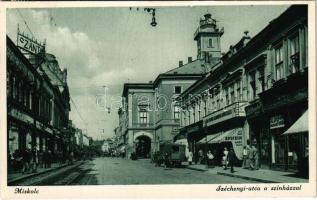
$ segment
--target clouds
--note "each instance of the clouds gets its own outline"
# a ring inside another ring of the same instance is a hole
[[[129,8],[69,8],[47,9],[19,9],[37,39],[43,41],[46,37],[47,51],[55,55],[61,68],[68,68],[68,82],[71,96],[75,102],[82,116],[88,121],[90,136],[95,136],[104,128],[107,135],[112,135],[118,119],[117,113],[114,109],[109,115],[95,106],[95,98],[104,92],[102,86],[106,85],[109,89],[108,97],[116,99],[121,94],[124,82],[147,82],[155,79],[158,75],[178,66],[178,60],[186,60],[188,56],[195,58],[197,50],[193,35],[199,23],[199,19],[208,9],[204,7],[180,7],[176,8],[164,7],[158,9],[156,14],[158,26],[154,28],[149,25],[151,18],[147,13],[130,11]],[[239,6],[234,7],[228,6],[212,6],[209,10],[220,22],[225,28],[225,33],[222,38],[222,48],[225,52],[231,44],[235,44],[241,37],[245,29],[250,30],[250,35],[254,35],[264,27],[272,19],[282,12],[288,6],[270,6]],[[7,33],[14,41],[16,37],[18,22],[21,30],[28,31],[16,9],[8,9],[7,16]],[[74,107],[70,115],[76,125],[80,127],[85,128]]]

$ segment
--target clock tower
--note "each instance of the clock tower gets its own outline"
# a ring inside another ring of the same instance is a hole
[[[199,26],[196,31],[194,35],[194,40],[197,41],[197,59],[203,60],[207,63],[212,64],[216,62],[214,61],[219,61],[222,55],[221,54],[220,39],[224,32],[224,28],[219,28],[217,25],[216,20],[211,17],[211,14],[207,13],[208,14],[205,14],[203,20],[201,17]]]

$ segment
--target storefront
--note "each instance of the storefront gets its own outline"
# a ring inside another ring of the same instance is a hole
[[[254,141],[258,148],[260,153],[260,163],[262,169],[268,167],[272,169],[291,171],[299,171],[299,160],[305,157],[305,147],[308,143],[308,125],[306,119],[306,124],[299,119],[307,117],[308,102],[307,79],[307,70],[290,76],[287,80],[282,80],[274,84],[272,88],[261,93],[260,94],[260,99],[246,107],[247,118],[250,125],[250,130],[251,142]],[[289,129],[293,130],[300,126],[302,129],[307,131],[299,131],[302,133],[290,134],[285,134]]]

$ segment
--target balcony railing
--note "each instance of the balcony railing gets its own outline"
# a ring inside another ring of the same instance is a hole
[[[153,128],[153,125],[155,124],[151,123],[132,123],[132,127],[129,128]]]
[[[241,102],[236,102],[229,105],[216,111],[209,114],[203,118],[204,122],[204,124],[208,126],[211,125],[237,117],[244,117],[246,116],[245,111],[245,107],[249,104],[245,101]]]
[[[158,121],[157,120],[156,125],[161,125],[159,124],[164,125],[175,125],[179,126],[180,122],[180,119],[162,119]]]

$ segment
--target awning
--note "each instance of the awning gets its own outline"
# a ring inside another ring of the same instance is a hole
[[[202,139],[197,142],[196,144],[204,144],[209,143],[210,145],[210,141],[211,141],[215,138],[222,134],[222,132],[220,132],[215,134],[209,135],[208,135]]]
[[[229,135],[232,131],[231,130],[229,131],[223,132],[218,135],[218,136],[213,138],[213,139],[208,142],[208,143],[213,144],[217,143],[221,143],[225,141],[225,137]]]
[[[178,140],[177,141],[176,139],[175,144],[188,145],[188,143],[187,139],[180,139]]]
[[[243,143],[243,129],[241,128],[236,128],[223,132],[225,133],[222,133],[218,136],[212,139],[212,140],[207,143],[212,144],[218,144],[224,142],[231,142],[234,151],[236,156],[240,160],[242,159]]]
[[[285,132],[282,134],[285,135],[299,133],[309,132],[308,131],[308,110],[306,110],[302,116]]]
[[[126,146],[124,145],[120,147],[119,150],[119,151],[124,152],[126,148]]]

